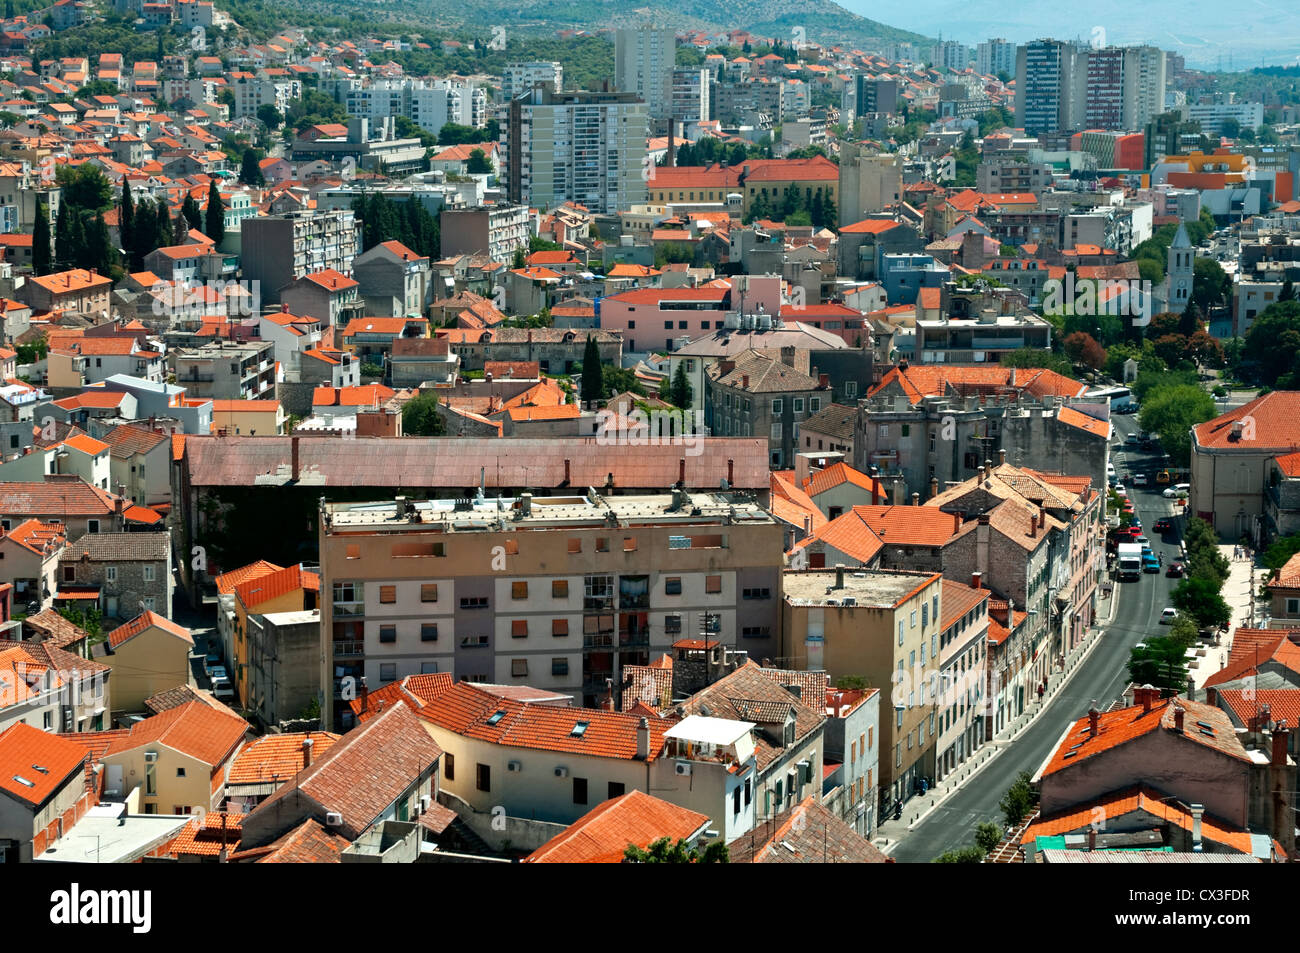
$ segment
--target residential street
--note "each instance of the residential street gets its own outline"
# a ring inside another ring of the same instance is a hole
[[[1102,641],[1076,671],[1071,681],[1052,698],[1036,720],[1005,750],[945,802],[918,823],[889,853],[900,863],[926,863],[945,851],[971,845],[976,824],[989,820],[1002,823],[998,802],[1020,771],[1036,772],[1056,744],[1070,722],[1085,715],[1094,701],[1102,711],[1119,698],[1128,681],[1126,666],[1132,646],[1148,637],[1168,631],[1157,623],[1162,609],[1169,604],[1169,594],[1176,582],[1161,574],[1145,574],[1136,582],[1116,583],[1118,603],[1115,618],[1100,637]],[[1162,486],[1128,490],[1145,528],[1174,511],[1173,503],[1160,497]],[[1122,480],[1130,464],[1153,466],[1157,454],[1114,449],[1111,454]],[[1153,551],[1164,555],[1166,565],[1179,554],[1177,543],[1151,536]],[[1121,441],[1137,429],[1136,417],[1115,417]]]

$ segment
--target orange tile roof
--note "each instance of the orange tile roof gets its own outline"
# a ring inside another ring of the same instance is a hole
[[[340,735],[323,731],[313,731],[267,735],[243,747],[232,763],[227,778],[227,785],[264,783],[269,782],[280,783],[290,778],[303,768],[303,742],[309,738],[312,742],[312,760],[321,757],[339,740]]]
[[[53,295],[66,294],[112,284],[112,280],[106,276],[94,274],[85,269],[74,269],[42,276],[33,276],[28,279]]]
[[[882,498],[886,495],[884,489],[873,479],[841,461],[814,473],[804,485],[802,489],[811,497],[815,498],[823,493],[847,483],[869,492],[878,490]]]
[[[187,704],[150,717],[134,725],[126,734],[110,743],[104,754],[105,758],[148,745],[162,744],[214,767],[223,763],[234,754],[251,726],[242,719],[216,709],[200,701],[193,701]]]
[[[1141,704],[1100,714],[1097,737],[1090,737],[1090,716],[1085,715],[1070,727],[1042,773],[1044,777],[1076,766],[1091,757],[1113,749],[1159,730],[1166,732],[1172,737],[1210,748],[1230,757],[1250,763],[1250,759],[1236,736],[1232,723],[1224,712],[1216,707],[1183,699],[1158,701],[1147,713]],[[1184,731],[1175,733],[1175,709],[1178,705],[1184,709]],[[1204,722],[1212,727],[1213,735],[1202,734],[1196,722]]]
[[[1108,829],[1122,830],[1129,826],[1123,819],[1138,813],[1189,831],[1193,829],[1194,819],[1190,809],[1184,810],[1177,802],[1145,784],[1118,791],[1036,820],[1027,827],[1021,839],[1021,844],[1031,844],[1037,837],[1062,835],[1090,830],[1099,816],[1104,818]],[[1202,837],[1208,841],[1229,846],[1243,853],[1252,853],[1252,835],[1210,815],[1203,815],[1201,825]],[[1141,819],[1134,818],[1137,822],[1145,824]]]
[[[419,323],[427,326],[427,320],[423,319],[399,317],[364,317],[352,319],[344,329],[343,333],[344,339],[359,333],[372,333],[401,334],[409,323]]]
[[[1205,687],[1214,687],[1232,682],[1256,673],[1259,667],[1267,663],[1274,664],[1300,674],[1300,646],[1290,641],[1289,637],[1283,636],[1270,642],[1259,644],[1257,648],[1234,652],[1227,666],[1207,679],[1205,683]]]
[[[214,579],[219,594],[232,594],[238,585],[271,573],[280,571],[283,567],[264,560],[259,560],[255,562],[219,575]]]
[[[255,399],[231,400],[213,399],[213,413],[276,413],[281,406],[278,400]]]
[[[193,818],[167,847],[167,854],[174,857],[190,856],[211,857],[219,856],[223,847],[231,854],[238,850],[243,820],[247,815],[243,813],[210,811],[198,817]]]
[[[1293,452],[1300,447],[1300,391],[1273,391],[1221,416],[1193,428],[1196,446],[1214,449],[1238,449],[1251,452],[1258,452],[1265,449],[1286,449]],[[1244,425],[1240,439],[1232,439],[1232,424],[1243,421]]]
[[[84,434],[80,434],[62,441],[64,445],[92,456],[96,456],[111,449],[109,445]]]
[[[252,578],[237,585],[234,590],[236,599],[244,605],[246,609],[251,610],[267,602],[296,591],[319,591],[320,582],[318,574],[303,570],[300,564],[289,567]]]
[[[523,859],[523,863],[621,863],[628,845],[645,848],[659,838],[667,837],[674,841],[692,838],[710,823],[709,816],[683,808],[635,789],[618,797],[605,801]]]
[[[1267,705],[1267,716],[1270,721],[1285,720],[1291,731],[1300,721],[1300,687],[1279,689],[1223,689],[1218,692],[1220,707],[1227,707],[1241,725],[1248,726]]]
[[[901,227],[899,223],[891,219],[867,219],[843,227],[839,230],[841,234],[881,234],[894,228]]]
[[[414,711],[420,709],[425,703],[451,688],[455,683],[451,673],[442,672],[407,676],[398,681],[391,682],[374,691],[367,692],[365,698],[356,698],[349,701],[349,705],[359,723],[373,718],[398,701],[404,701]]]
[[[48,550],[56,550],[66,544],[66,525],[43,523],[33,518],[23,522],[7,533],[6,537],[37,555],[45,556]]]
[[[20,721],[0,734],[0,790],[31,805],[41,805],[72,778],[82,775],[86,752],[84,748],[57,735],[43,731]],[[31,784],[25,784],[17,778],[21,778]],[[43,770],[36,770],[38,764]]]
[[[469,683],[461,683],[428,702],[419,712],[421,718],[454,733],[499,745],[631,760],[636,758],[638,717],[602,710],[527,704],[500,698]],[[665,719],[650,726],[651,731],[649,760],[654,760],[663,749],[663,734],[673,723]],[[579,721],[587,722],[587,728],[579,737],[572,732]],[[497,711],[505,714],[495,724],[488,723]]]
[[[318,387],[313,390],[313,406],[375,406],[395,396],[396,392],[392,389],[381,384],[370,384],[351,387]]]
[[[858,514],[856,507],[833,520],[798,543],[792,551],[802,550],[817,542],[833,548],[864,565],[870,563],[884,547],[884,543],[867,524],[862,515]]]
[[[580,408],[573,404],[562,404],[564,405],[512,407],[507,411],[512,421],[537,421],[575,419],[581,416]]]
[[[1091,434],[1109,439],[1111,426],[1109,422],[1097,419],[1065,406],[1058,408],[1058,420],[1071,426]]]
[[[894,544],[935,547],[945,545],[962,526],[961,515],[934,511],[933,507],[894,505],[856,505],[852,508],[862,522],[885,543]]]
[[[171,634],[193,645],[193,640],[189,630],[150,610],[147,610],[134,619],[113,630],[107,637],[109,643],[115,650],[125,642],[148,629],[155,627]]]

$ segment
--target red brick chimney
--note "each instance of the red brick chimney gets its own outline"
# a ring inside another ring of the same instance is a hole
[[[1151,711],[1153,700],[1152,696],[1153,692],[1153,687],[1149,685],[1145,685],[1135,689],[1135,703],[1142,706],[1144,714]]]
[[[971,582],[970,584],[972,588],[978,590],[981,588],[982,576],[982,572],[976,571],[971,574]]]
[[[1289,734],[1284,720],[1278,722],[1273,731],[1272,738],[1271,764],[1275,767],[1286,767],[1287,761],[1287,746]]]
[[[368,712],[368,689],[365,678],[363,675],[360,680],[360,685],[359,698],[361,703],[360,708],[362,713]]]
[[[314,742],[309,736],[302,741],[303,767],[305,769],[310,767],[312,760],[312,749]]]
[[[1089,712],[1089,738],[1096,738],[1099,733],[1100,712],[1094,707]]]
[[[294,435],[291,439],[291,457],[292,479],[295,483],[299,480],[300,472],[299,437]]]
[[[1183,708],[1179,705],[1174,705],[1174,727],[1177,732],[1182,732],[1184,728],[1184,719],[1185,713]]]
[[[1041,504],[1039,508],[1038,523],[1038,527],[1042,529],[1045,525],[1045,509]]]
[[[742,377],[742,389],[748,390],[749,386],[749,375],[745,374]]]

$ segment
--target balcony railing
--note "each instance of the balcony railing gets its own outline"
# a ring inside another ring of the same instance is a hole
[[[343,657],[355,657],[364,655],[364,641],[334,641],[333,646],[334,655],[336,658]]]
[[[356,602],[337,602],[333,603],[333,614],[336,616],[365,616],[365,606],[364,602]]]

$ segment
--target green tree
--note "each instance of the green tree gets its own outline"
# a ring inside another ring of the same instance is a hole
[[[598,347],[593,336],[587,335],[582,365],[582,371],[580,397],[583,402],[601,400],[604,396],[605,387]]]
[[[406,403],[402,408],[403,430],[406,435],[432,437],[443,436],[445,429],[443,419],[437,409],[439,401],[436,393],[427,390]]]
[[[987,853],[977,846],[970,846],[948,851],[935,858],[931,863],[952,863],[975,864],[982,863]]]
[[[181,213],[186,221],[186,229],[202,230],[203,223],[202,212],[192,194],[187,194],[182,205]]]
[[[1190,431],[1193,426],[1212,419],[1215,415],[1214,401],[1210,395],[1196,385],[1177,383],[1148,391],[1141,399],[1140,423],[1144,430],[1158,434],[1163,448],[1176,466],[1187,466],[1190,461]]]
[[[1202,311],[1207,313],[1213,308],[1224,306],[1231,300],[1233,281],[1217,260],[1207,257],[1195,257],[1194,262],[1192,302],[1196,303]]]
[[[249,146],[243,153],[238,181],[243,184],[256,187],[264,186],[264,180],[259,163],[258,151]]]
[[[646,850],[629,843],[624,853],[624,862],[635,863],[729,863],[729,855],[726,845],[720,841],[712,841],[701,851],[698,847],[688,848],[684,840],[680,839],[674,843],[670,837],[664,837],[652,842]]]
[[[38,276],[48,275],[52,269],[52,261],[51,240],[47,208],[43,200],[38,198],[33,230],[33,271]]]
[[[685,362],[678,362],[669,391],[668,401],[678,407],[688,409],[693,399],[693,388],[687,376],[685,369]]]
[[[1069,360],[1062,356],[1037,348],[1022,348],[1006,353],[1000,360],[1001,366],[1020,368],[1047,368],[1069,378],[1073,372]]]
[[[55,258],[57,267],[63,271],[73,267],[83,254],[83,244],[80,227],[81,219],[71,203],[65,202],[60,206],[55,228]]]
[[[1015,828],[1030,813],[1037,807],[1039,795],[1032,782],[1032,774],[1027,771],[1022,771],[1000,801],[999,806],[1003,813],[1007,828]]]
[[[1263,565],[1271,569],[1281,569],[1296,553],[1300,552],[1300,533],[1288,536],[1276,538],[1264,552],[1262,558]]]
[[[265,103],[258,107],[256,111],[256,118],[263,123],[270,129],[277,129],[284,121],[284,117],[280,111],[271,103]]]
[[[474,149],[470,153],[466,166],[467,173],[474,174],[489,174],[494,171],[492,162],[488,159],[483,149]]]
[[[129,254],[129,250],[133,247],[134,237],[135,210],[132,191],[128,183],[124,180],[122,190],[122,198],[119,208],[119,239],[122,247]]]
[[[112,184],[99,168],[89,163],[84,163],[75,167],[64,164],[56,166],[56,181],[61,191],[61,203],[70,205],[79,212],[90,213],[105,211],[113,205],[114,190]]]
[[[1173,590],[1172,599],[1173,606],[1187,614],[1202,628],[1215,628],[1228,625],[1231,620],[1231,610],[1220,594],[1219,586],[1213,579],[1190,577],[1185,579]]]
[[[1132,648],[1128,665],[1129,679],[1136,685],[1149,684],[1160,689],[1163,697],[1169,697],[1185,690],[1187,685],[1186,648],[1181,642],[1166,636],[1148,638],[1145,646]]]
[[[977,825],[975,833],[975,844],[986,854],[995,849],[1001,841],[1004,835],[1004,831],[1002,827],[992,822],[983,822]]]
[[[226,212],[225,205],[221,203],[221,190],[217,188],[216,178],[208,183],[208,209],[204,214],[203,227],[203,232],[219,249],[226,238]]]
[[[1278,302],[1294,301],[1296,297],[1292,282],[1289,276],[1284,281],[1283,286],[1278,297]]]
[[[1300,369],[1300,300],[1272,303],[1256,317],[1246,337],[1242,354],[1243,360],[1251,364],[1260,383],[1271,388],[1296,384],[1296,371]]]

